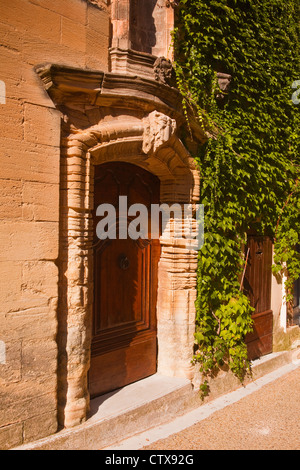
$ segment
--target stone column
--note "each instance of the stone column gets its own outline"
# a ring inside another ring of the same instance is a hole
[[[195,309],[197,273],[197,251],[178,246],[174,243],[164,243],[163,238],[161,241],[161,257],[159,265],[159,270],[158,303],[157,307],[158,317],[158,372],[164,375],[180,377],[193,378],[193,367],[191,363],[193,352],[195,325]]]
[[[59,310],[60,317],[59,322],[60,326],[58,335],[60,355],[59,360],[59,411],[60,423],[67,427],[78,425],[84,421],[89,407],[89,396],[87,380],[87,374],[89,367],[90,356],[93,288],[91,276],[92,262],[92,241],[91,218],[93,187],[93,168],[91,164],[87,145],[79,135],[75,140],[72,136],[64,142],[65,144],[63,150],[62,165],[61,218],[62,222],[60,243],[61,247],[60,259],[61,263],[61,304]]]

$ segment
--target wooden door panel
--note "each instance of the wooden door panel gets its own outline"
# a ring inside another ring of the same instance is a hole
[[[121,344],[120,348],[114,350],[109,352],[105,352],[92,358],[92,365],[89,376],[89,382],[90,394],[92,398],[110,391],[124,386],[135,381],[154,374],[156,371],[156,341],[156,337],[150,338],[142,338],[137,342],[134,341],[125,346]]]
[[[95,302],[94,335],[99,335],[107,329],[123,325],[126,328],[128,324],[141,322],[149,324],[149,304],[148,291],[147,287],[149,282],[149,267],[151,259],[151,245],[141,248],[137,242],[132,240],[111,240],[105,244],[103,249],[95,252]]]
[[[160,247],[159,240],[144,239],[132,240],[131,238],[99,240],[96,235],[96,226],[101,218],[96,216],[96,209],[100,204],[109,203],[115,206],[117,219],[116,223],[117,231],[121,223],[128,227],[132,220],[132,216],[120,221],[118,208],[119,196],[127,196],[128,206],[139,203],[149,208],[148,213],[151,214],[150,205],[159,203],[159,180],[148,172],[134,165],[115,162],[101,165],[95,168],[95,174],[94,245],[94,302],[92,347],[89,380],[91,397],[96,396],[140,379],[156,372],[156,309],[158,262],[160,255]]]
[[[260,357],[271,353],[273,348],[273,341],[272,336],[270,333],[269,335],[263,336],[258,338],[254,341],[247,343],[248,357],[251,361]]]
[[[246,336],[246,340],[248,352],[248,356],[251,360],[267,354],[271,353],[273,348],[273,314],[272,310],[268,310],[268,311],[255,314],[252,317],[254,321],[253,332]]]
[[[273,322],[273,314],[272,310],[267,310],[269,311],[259,313],[252,316],[252,318],[254,322],[253,332],[249,333],[247,337],[248,341],[248,342],[253,341],[263,336],[272,332]]]

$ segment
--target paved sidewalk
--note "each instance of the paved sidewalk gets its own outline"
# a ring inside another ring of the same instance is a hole
[[[299,360],[294,363],[289,364],[251,383],[245,387],[230,393],[210,402],[164,426],[153,429],[127,440],[112,448],[123,450],[141,449],[146,450],[254,450],[300,450],[300,367]]]

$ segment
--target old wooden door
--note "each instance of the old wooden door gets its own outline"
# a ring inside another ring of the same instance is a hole
[[[90,396],[97,396],[156,373],[156,358],[157,352],[156,323],[157,272],[160,253],[159,240],[151,240],[149,234],[145,238],[133,239],[128,236],[124,239],[118,236],[120,224],[128,226],[135,217],[120,217],[119,206],[119,196],[127,196],[127,206],[138,203],[147,207],[150,215],[150,204],[159,204],[160,187],[158,178],[145,170],[131,164],[120,162],[114,162],[101,165],[95,167],[94,233],[94,300],[93,331],[91,365],[89,373]],[[111,204],[116,208],[117,239],[99,240],[96,233],[97,223],[102,219],[96,216],[96,208],[102,203]]]
[[[273,313],[271,309],[271,287],[272,273],[271,269],[272,263],[272,240],[268,237],[261,237],[250,235],[248,238],[247,251],[249,247],[249,254],[246,272],[244,282],[244,292],[249,297],[251,305],[255,310],[252,316],[254,323],[253,333],[246,335],[246,341],[248,349],[248,356],[251,360],[272,352],[273,332]]]

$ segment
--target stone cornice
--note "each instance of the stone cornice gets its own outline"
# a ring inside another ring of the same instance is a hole
[[[76,68],[53,64],[46,64],[35,67],[36,73],[40,76],[45,88],[56,106],[66,105],[75,99],[78,104],[93,106],[115,107],[128,109],[140,109],[147,113],[157,110],[166,114],[176,120],[179,126],[184,125],[185,121],[181,95],[177,89],[150,79],[140,77],[136,75],[106,72]],[[207,138],[201,126],[191,113],[189,117],[189,123],[193,136],[197,141],[204,142]]]
[[[57,106],[65,103],[70,94],[78,94],[82,95],[82,102],[91,101],[96,97],[100,90],[104,75],[104,72],[91,70],[87,70],[76,68],[53,64],[46,64],[35,67],[36,73],[40,76],[45,88]]]

